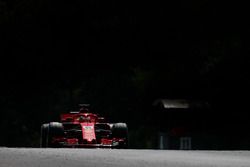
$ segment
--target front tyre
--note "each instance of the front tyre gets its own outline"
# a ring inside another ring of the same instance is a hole
[[[64,137],[64,129],[62,123],[56,122],[50,122],[52,123],[44,124],[41,127],[41,136],[40,145],[42,148],[51,147],[60,147],[60,143],[54,140],[57,138],[61,138]]]
[[[126,123],[117,123],[113,124],[113,125],[111,129],[112,133],[112,137],[115,138],[123,139],[124,141],[125,142],[120,142],[118,146],[118,148],[128,148],[128,141],[129,143],[128,136],[128,128]]]
[[[47,123],[48,124],[43,124],[41,127],[40,143],[40,147],[43,148],[44,148],[48,147],[48,132],[49,124]]]

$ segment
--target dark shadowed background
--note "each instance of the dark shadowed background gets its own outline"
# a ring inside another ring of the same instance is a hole
[[[67,112],[81,103],[90,103],[93,111],[109,118],[114,121],[120,121],[127,122],[130,132],[132,148],[155,148],[157,142],[155,129],[166,126],[165,119],[158,121],[157,114],[151,104],[157,99],[176,99],[201,100],[209,104],[209,110],[200,110],[198,114],[191,114],[189,119],[197,123],[193,136],[200,136],[197,149],[250,149],[249,99],[250,87],[249,29],[247,17],[248,11],[243,4],[226,2],[193,0],[189,1],[180,0],[167,2],[157,1],[129,1],[74,0],[70,1],[46,0],[0,0],[0,113],[0,129],[1,133],[0,146],[20,146],[35,147],[39,146],[40,125],[45,122],[58,120],[60,113]],[[203,122],[202,126],[198,125]]]

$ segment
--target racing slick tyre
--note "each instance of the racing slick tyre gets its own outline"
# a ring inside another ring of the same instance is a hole
[[[57,138],[59,137],[63,138],[61,137],[64,137],[64,129],[62,123],[56,122],[51,122],[50,124],[49,122],[48,137],[48,147],[59,147],[61,146],[59,142],[53,142],[53,139],[57,137]]]
[[[49,124],[43,124],[41,127],[41,132],[40,143],[40,147],[43,148],[47,147],[47,146],[48,140],[47,142],[48,136],[47,138],[48,134],[48,130]]]
[[[129,143],[128,136],[128,128],[126,124],[127,123],[117,123],[113,124],[111,129],[112,133],[112,137],[115,138],[119,138],[124,139],[124,142],[120,142],[117,148],[128,148],[128,141]]]
[[[43,124],[41,128],[41,147],[60,147],[60,143],[54,141],[52,140],[56,137],[64,137],[64,129],[62,124],[57,122],[52,122],[48,124]]]

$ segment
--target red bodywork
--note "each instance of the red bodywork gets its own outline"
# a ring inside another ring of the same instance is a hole
[[[63,126],[64,132],[64,136],[57,136],[53,137],[52,143],[56,144],[60,144],[60,146],[65,147],[115,147],[119,145],[119,143],[125,142],[123,138],[118,138],[112,137],[112,130],[111,132],[112,124],[110,123],[105,123],[105,122],[104,118],[92,113],[71,112],[66,114],[61,114],[61,122]]]

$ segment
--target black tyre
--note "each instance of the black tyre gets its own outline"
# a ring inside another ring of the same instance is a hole
[[[60,143],[53,143],[53,138],[56,137],[63,137],[64,135],[64,129],[62,124],[57,122],[52,122],[48,124],[43,124],[41,128],[41,147],[60,147]]]
[[[128,138],[128,128],[126,124],[127,123],[117,123],[113,124],[111,129],[112,131],[112,137],[115,138],[123,138],[124,140],[124,142],[120,143],[119,144],[118,148],[128,148],[129,141]]]
[[[48,144],[48,132],[49,124],[43,124],[41,127],[41,132],[40,143],[40,147],[43,148],[47,147],[48,146],[47,142]]]

